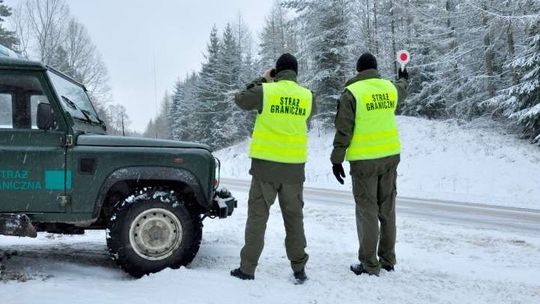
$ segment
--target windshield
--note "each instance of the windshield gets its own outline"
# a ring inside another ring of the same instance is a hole
[[[59,95],[62,106],[74,119],[95,123],[101,123],[95,110],[83,87],[72,82],[63,77],[60,76],[53,72],[47,71],[48,74],[56,90]]]

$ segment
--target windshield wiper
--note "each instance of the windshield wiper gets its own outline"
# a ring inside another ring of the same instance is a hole
[[[81,113],[82,111],[84,115],[85,113],[87,117],[93,118],[92,121],[92,122],[96,123],[100,123],[101,121],[96,115],[87,110],[81,109]]]
[[[67,97],[62,95],[61,97],[66,104],[73,109],[78,110],[81,114],[82,112],[83,116],[87,119],[83,119],[76,117],[78,120],[87,121],[85,122],[93,123],[93,121],[90,116],[88,111],[81,109],[77,106],[77,104],[72,101]]]
[[[104,128],[106,128],[106,126],[105,121],[104,121],[98,117],[97,113],[88,111],[89,110],[81,110],[85,113],[90,116],[94,119],[93,122],[99,124]]]

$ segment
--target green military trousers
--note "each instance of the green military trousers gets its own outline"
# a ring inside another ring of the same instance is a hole
[[[355,161],[351,162],[351,174],[353,182],[353,192],[356,204],[356,221],[359,244],[359,261],[370,274],[379,274],[381,266],[394,266],[396,262],[395,252],[396,230],[395,202],[396,196],[396,190],[397,168],[401,157],[397,155],[380,159]]]
[[[248,214],[245,232],[245,244],[241,251],[241,263],[240,267],[241,271],[247,274],[254,275],[256,267],[264,246],[264,239],[267,222],[269,217],[270,209],[276,198],[278,196],[284,222],[286,234],[285,244],[287,256],[290,261],[293,271],[299,271],[303,269],[309,257],[305,252],[306,242],[303,223],[303,183],[289,184],[285,184],[265,182],[255,177],[253,177],[249,194],[248,205]]]

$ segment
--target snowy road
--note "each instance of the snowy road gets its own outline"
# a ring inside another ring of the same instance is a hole
[[[504,228],[507,230],[519,230],[540,233],[540,210],[508,207],[503,207],[480,204],[454,202],[450,201],[438,200],[419,199],[404,197],[398,197],[397,206],[397,212],[400,214],[406,214],[442,220],[446,222],[455,222],[476,227],[493,228]],[[307,186],[304,190],[304,197],[306,201],[324,204],[345,204],[349,205],[354,204],[354,199],[350,190],[340,190],[316,188]],[[221,184],[233,191],[235,190],[245,192],[249,191],[250,180],[223,178]]]
[[[178,270],[167,270],[135,281],[115,267],[107,256],[104,231],[91,231],[81,236],[59,236],[42,233],[35,239],[0,237],[0,249],[18,250],[18,255],[6,261],[6,273],[30,280],[0,282],[1,304],[112,303],[249,303],[275,304],[279,303],[471,303],[540,303],[540,235],[538,231],[539,215],[537,211],[407,199],[401,198],[398,203],[398,237],[397,248],[398,264],[394,273],[382,272],[380,277],[354,276],[347,267],[356,260],[357,243],[352,196],[346,191],[336,191],[307,188],[305,192],[305,222],[310,258],[307,269],[310,280],[303,286],[293,286],[283,243],[284,231],[279,207],[274,206],[268,225],[265,248],[254,281],[246,282],[231,278],[227,272],[238,265],[246,217],[247,181],[223,180],[223,185],[230,188],[239,201],[239,207],[231,218],[224,220],[205,220],[203,243],[200,252],[189,267]]]

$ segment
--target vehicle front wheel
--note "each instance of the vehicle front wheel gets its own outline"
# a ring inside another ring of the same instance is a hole
[[[117,205],[109,222],[107,233],[107,243],[111,256],[123,270],[135,277],[139,278],[146,274],[154,273],[168,267],[175,268],[188,264],[192,261],[198,250],[201,238],[202,227],[199,216],[192,215],[185,206],[184,201],[173,192],[147,188],[136,192]]]

